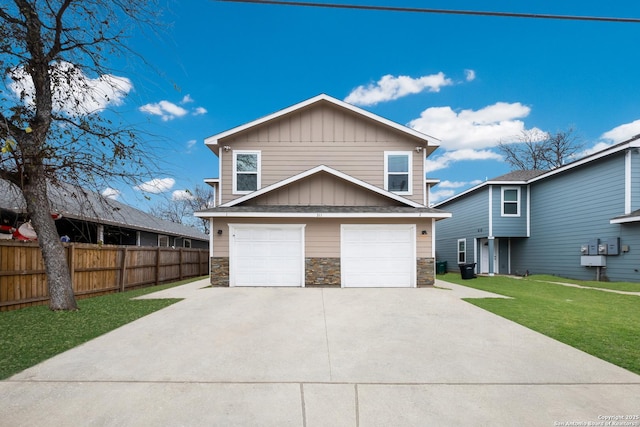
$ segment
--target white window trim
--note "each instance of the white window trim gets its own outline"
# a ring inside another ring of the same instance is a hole
[[[183,245],[182,243],[183,248],[192,248],[192,244],[191,239],[183,238]]]
[[[501,187],[501,216],[508,217],[520,217],[521,209],[521,191],[520,187]],[[506,201],[509,203],[516,203],[517,210],[516,214],[511,214],[505,213],[504,209],[505,203],[504,195],[506,190],[516,190],[517,198],[516,202],[510,201]]]
[[[413,195],[413,168],[412,151],[384,151],[384,189],[398,195]],[[388,185],[388,179],[389,175],[388,166],[388,157],[391,155],[404,155],[408,156],[408,191],[393,191],[389,190]]]
[[[458,239],[456,244],[456,248],[457,260],[458,264],[463,264],[467,263],[466,250],[467,246],[466,243],[466,239]],[[464,244],[464,251],[460,251],[460,243],[463,242]],[[464,261],[460,262],[460,254],[463,253],[464,255]]]
[[[234,195],[250,194],[254,191],[239,191],[237,188],[237,154],[257,154],[257,186],[256,190],[259,190],[261,187],[261,151],[257,150],[233,150],[232,169],[232,191]]]
[[[169,247],[170,240],[169,236],[165,235],[158,235],[158,246],[161,247]],[[166,245],[161,245],[161,241],[162,239],[166,239]]]

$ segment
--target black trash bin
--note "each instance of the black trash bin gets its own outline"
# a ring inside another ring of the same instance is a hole
[[[447,271],[447,261],[438,261],[440,262],[436,262],[436,274],[445,274]]]
[[[476,263],[467,263],[465,264],[461,264],[459,265],[462,279],[472,279],[476,277],[474,270],[475,270]]]

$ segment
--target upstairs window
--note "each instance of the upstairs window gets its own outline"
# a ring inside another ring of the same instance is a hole
[[[257,190],[260,188],[260,169],[261,157],[259,151],[234,151],[233,156],[233,171],[234,175],[233,180],[233,194],[247,194]]]
[[[502,207],[501,216],[520,216],[520,188],[516,187],[502,187]]]
[[[385,168],[385,190],[402,195],[411,195],[412,181],[412,174],[411,170],[412,160],[412,152],[408,151],[409,152],[385,152],[385,160],[384,164]]]

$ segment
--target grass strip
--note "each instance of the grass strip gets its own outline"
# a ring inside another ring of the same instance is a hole
[[[640,296],[618,294],[592,289],[584,289],[537,281],[497,276],[462,280],[459,274],[449,273],[445,275],[439,275],[438,279],[510,297],[514,299],[465,299],[465,301],[536,331],[635,373],[640,374],[640,339],[638,339],[640,320]]]
[[[640,292],[640,283],[628,282],[613,282],[591,281],[582,281],[573,279],[569,279],[550,275],[532,275],[522,279],[527,280],[566,283],[575,284],[580,286],[587,287],[606,289],[630,292]]]
[[[202,278],[196,278],[168,284],[150,287],[119,293],[79,300],[79,310],[71,312],[53,312],[46,306],[38,306],[0,313],[0,379],[6,379],[14,374],[135,320],[180,301],[180,299],[157,299],[131,300],[135,297],[191,282]]]

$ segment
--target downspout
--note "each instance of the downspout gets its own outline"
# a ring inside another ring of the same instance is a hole
[[[632,182],[631,178],[632,164],[632,150],[627,150],[625,154],[625,179],[624,202],[624,214],[626,215],[632,213]]]
[[[489,222],[488,243],[488,272],[489,276],[494,276],[494,267],[495,245],[495,239],[493,235],[493,185],[489,185],[489,209],[488,216]]]

